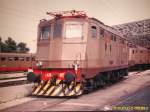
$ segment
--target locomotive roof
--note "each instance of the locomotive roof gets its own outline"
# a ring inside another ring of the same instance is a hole
[[[104,23],[95,18],[88,18],[99,23],[99,26],[108,31],[114,34],[119,36],[124,39],[125,39],[123,35],[115,29],[114,28],[104,24]]]
[[[121,38],[125,39],[123,35],[124,34],[122,34],[115,29],[107,25],[106,25],[102,22],[95,18],[91,18],[87,16],[85,12],[83,11],[69,10],[71,11],[66,11],[52,12],[47,12],[47,14],[54,17],[53,19],[48,20],[44,19],[40,20],[40,24],[38,25],[42,26],[47,24],[51,22],[52,21],[58,20],[61,19],[67,19],[71,18],[76,19],[83,19],[88,20],[86,19],[92,20],[100,24],[99,25],[99,26],[108,31],[114,34],[119,36]]]
[[[54,21],[57,20],[64,19],[62,20],[69,19],[83,19],[88,20],[86,19],[92,20],[100,24],[99,25],[99,26],[104,29],[116,35],[120,36],[120,37],[125,39],[122,34],[115,29],[107,25],[106,25],[102,22],[95,18],[83,17],[72,17],[68,16],[70,17],[62,17],[58,19],[57,17],[57,19],[55,18],[49,20],[45,20],[45,19],[40,20],[40,24],[38,25],[42,26]]]

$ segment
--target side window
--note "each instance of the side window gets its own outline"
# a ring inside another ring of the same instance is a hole
[[[96,38],[97,36],[97,30],[96,26],[91,26],[91,34],[92,38]]]
[[[116,37],[113,33],[111,36],[112,41],[116,41]]]
[[[52,27],[48,26],[44,26],[46,27],[42,27],[41,30],[41,39],[48,39],[50,35],[50,28]]]
[[[104,29],[101,29],[100,27],[100,36],[103,37],[104,37]]]
[[[105,43],[105,52],[107,49],[107,43]]]
[[[113,38],[114,36],[114,41],[116,41],[116,36],[114,34]]]
[[[134,54],[134,50],[132,50],[133,55]]]
[[[62,31],[62,24],[60,22],[56,21],[54,25],[54,31],[53,36],[54,38],[59,37],[61,37]]]

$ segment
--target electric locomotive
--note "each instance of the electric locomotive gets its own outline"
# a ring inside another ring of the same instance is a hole
[[[28,81],[37,82],[37,86],[34,89],[32,95],[43,96],[77,96],[82,95],[84,91],[92,90],[101,86],[105,85],[106,83],[113,82],[127,75],[128,71],[128,51],[127,42],[125,38],[119,33],[114,29],[106,25],[97,19],[88,17],[83,11],[79,11],[71,10],[73,11],[53,12],[48,12],[47,14],[55,17],[50,20],[44,20],[46,19],[41,20],[38,26],[37,51],[37,59],[38,61],[36,70],[30,68],[27,77]]]

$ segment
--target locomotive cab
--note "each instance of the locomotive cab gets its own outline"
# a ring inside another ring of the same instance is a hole
[[[51,20],[41,20],[38,27],[38,31],[37,52],[37,58],[38,62],[41,62],[42,64],[39,69],[34,69],[33,72],[32,77],[33,77],[33,73],[34,75],[34,82],[35,80],[36,82],[35,77],[39,78],[40,75],[40,78],[41,82],[38,87],[37,87],[33,93],[33,95],[43,95],[43,94],[47,96],[64,96],[81,95],[83,91],[81,83],[81,79],[80,70],[84,68],[85,67],[86,51],[86,46],[88,30],[87,24],[87,17],[84,15],[80,15],[80,16],[77,14],[70,16],[61,16],[63,17],[57,16]],[[44,90],[38,93],[39,89],[39,88],[43,88]],[[49,88],[48,91],[44,92],[45,89]],[[30,77],[31,72],[29,75],[28,74],[30,80],[31,79]]]
[[[85,18],[68,18],[62,19],[64,18],[60,19],[56,19],[49,21],[41,21],[39,25],[38,41],[37,54],[38,60],[42,62],[43,63],[43,67],[54,68],[72,68],[73,66],[73,64],[78,64],[78,66],[83,67],[84,62],[85,58],[86,47],[87,35],[87,24],[85,20]]]

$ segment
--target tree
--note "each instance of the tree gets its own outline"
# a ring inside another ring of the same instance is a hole
[[[13,52],[17,53],[15,52],[21,53],[25,53],[29,52],[30,49],[28,48],[26,43],[22,42],[21,42],[17,44],[17,42],[16,42],[10,37],[9,36],[7,40],[4,41],[6,42],[3,42],[1,36],[0,39],[0,52],[5,52],[3,53],[7,52],[6,53]]]
[[[7,52],[7,48],[6,44],[2,42],[2,38],[0,36],[0,52]]]
[[[29,47],[28,49],[26,43],[22,42],[20,42],[17,46],[17,51],[21,53],[24,53],[29,52]]]
[[[7,37],[9,38],[5,41],[5,43],[7,47],[7,52],[16,52],[17,48],[17,44],[11,37]]]

